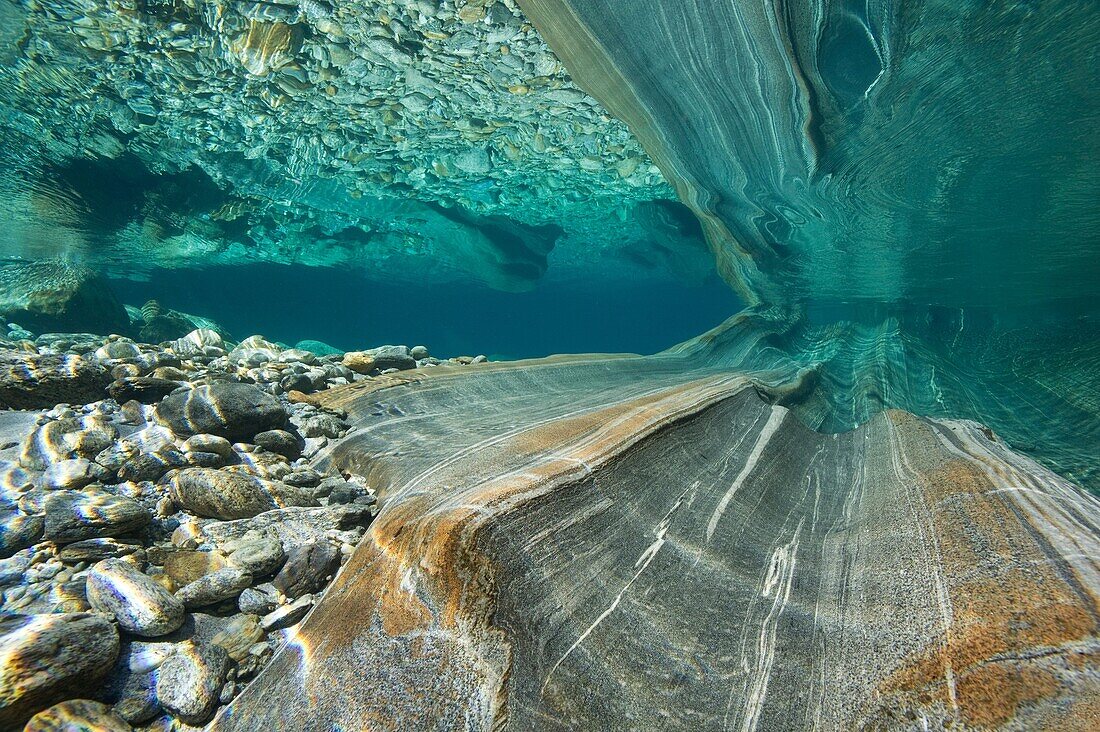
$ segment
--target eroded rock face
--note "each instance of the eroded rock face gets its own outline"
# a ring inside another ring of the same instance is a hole
[[[1100,638],[1093,610],[1100,592],[1090,558],[1100,551],[1097,499],[1008,448],[975,423],[919,418],[900,411],[882,411],[856,430],[828,435],[808,429],[798,416],[815,398],[814,381],[789,364],[748,376],[721,366],[687,368],[681,355],[649,358],[559,357],[542,362],[376,379],[370,387],[330,391],[325,401],[371,429],[353,433],[330,458],[382,486],[382,510],[359,547],[288,645],[213,725],[219,731],[281,726],[358,728],[368,721],[386,728],[557,729],[893,728],[924,718],[930,725],[1041,728],[1053,723],[1087,727],[1097,698],[1096,666],[1078,652]],[[406,412],[434,415],[414,423],[371,413],[380,398]],[[368,685],[374,695],[333,693]],[[700,340],[708,348],[723,337],[717,333]]]

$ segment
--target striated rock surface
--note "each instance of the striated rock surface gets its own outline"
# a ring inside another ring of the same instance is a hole
[[[219,731],[263,728],[632,729],[975,728],[1088,728],[1100,696],[1097,671],[1100,501],[1007,446],[978,424],[883,410],[854,430],[829,434],[805,426],[821,383],[791,364],[747,372],[705,363],[699,354],[730,333],[715,333],[660,357],[562,357],[461,371],[447,367],[399,374],[325,393],[360,428],[329,456],[333,465],[362,474],[379,489],[383,508],[353,556],[285,650],[213,723]]]

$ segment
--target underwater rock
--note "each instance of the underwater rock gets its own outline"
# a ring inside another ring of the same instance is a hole
[[[106,334],[128,332],[130,321],[125,309],[116,298],[104,279],[92,270],[51,261],[15,261],[0,261],[0,314],[35,332],[82,330]]]
[[[45,522],[42,516],[33,515],[29,516],[18,512],[11,512],[0,515],[0,559],[7,558],[19,551],[32,546],[41,540],[44,532]]]
[[[290,460],[296,460],[301,454],[301,439],[285,430],[270,430],[256,434],[253,440],[256,445],[265,449],[283,456]]]
[[[96,481],[105,479],[109,475],[109,471],[97,464],[85,458],[73,458],[59,461],[48,466],[41,479],[42,486],[48,490],[78,490]]]
[[[382,487],[384,509],[295,638],[213,724],[218,731],[280,726],[359,728],[367,720],[387,728],[530,729],[564,718],[570,727],[614,729],[656,719],[663,729],[775,728],[893,726],[900,720],[928,719],[930,725],[1046,726],[1053,719],[1085,728],[1096,696],[1094,665],[1079,654],[1100,636],[1092,610],[1100,592],[1089,558],[1099,552],[1100,501],[997,441],[975,423],[921,418],[899,411],[880,412],[855,430],[826,435],[808,428],[792,408],[814,399],[815,384],[793,364],[747,374],[700,358],[701,349],[719,346],[731,358],[736,334],[752,339],[749,325],[742,319],[680,351],[656,357],[563,357],[471,369],[404,372],[324,393],[321,400],[369,428],[350,434],[327,459]],[[378,400],[433,419],[411,421],[376,413]],[[376,692],[368,695],[332,693],[366,684]],[[1022,621],[1035,632],[1015,632]]]
[[[224,350],[225,344],[220,334],[213,330],[206,328],[200,328],[191,331],[172,343],[172,350],[183,358],[207,354],[207,349]]]
[[[2,349],[0,353],[0,409],[26,409],[49,408],[61,403],[78,404],[94,401],[103,398],[105,389],[111,378],[107,370],[96,361],[76,355],[29,354]]]
[[[407,346],[396,346],[388,345],[368,350],[364,353],[372,359],[375,367],[380,370],[393,369],[401,370],[415,368],[416,364]]]
[[[145,404],[153,404],[182,386],[180,382],[161,378],[146,376],[135,376],[115,380],[107,386],[107,393],[121,404],[132,400]]]
[[[286,556],[286,563],[272,581],[275,588],[288,598],[295,599],[305,594],[315,592],[324,587],[328,579],[340,566],[340,550],[326,542],[317,542],[292,549]]]
[[[182,602],[128,561],[116,559],[105,559],[92,567],[87,576],[87,598],[92,608],[101,613],[114,617],[123,630],[144,637],[154,637],[171,633],[182,625],[184,617],[184,607]]]
[[[257,387],[247,384],[219,382],[171,394],[158,404],[156,410],[156,418],[178,435],[184,437],[199,434],[212,434],[232,440],[249,439],[259,432],[284,427],[288,414],[278,401]]]
[[[96,701],[85,699],[73,699],[55,705],[37,714],[29,720],[23,732],[131,732],[131,726],[108,706]]]
[[[238,567],[223,567],[201,577],[176,591],[176,599],[189,609],[211,605],[235,598],[245,589],[252,585],[253,577]]]
[[[7,729],[16,728],[37,712],[67,697],[94,693],[98,682],[109,670],[119,652],[118,634],[113,625],[102,617],[81,613],[44,615],[0,615],[0,651],[5,659],[0,675],[0,725]]]
[[[100,491],[89,491],[81,492],[64,490],[50,493],[45,502],[45,527],[44,536],[47,540],[63,544],[94,538],[122,536],[139,530],[151,521],[151,513],[134,500]]]
[[[287,557],[280,542],[276,539],[264,536],[257,536],[253,538],[247,538],[237,545],[227,557],[228,563],[255,577],[263,577],[271,574],[280,569]],[[227,546],[220,547],[225,550]]]
[[[174,477],[171,487],[171,495],[176,504],[200,516],[226,520],[245,519],[282,506],[305,506],[316,505],[315,501],[301,490],[276,481],[265,480],[237,472],[204,468],[189,468],[181,471]]]
[[[320,341],[314,340],[302,340],[295,344],[294,348],[311,352],[319,356],[332,355],[339,355],[344,353],[343,351]]]
[[[230,665],[230,660],[225,650],[218,645],[191,643],[167,659],[159,668],[156,686],[157,698],[164,708],[187,723],[196,725],[205,723],[213,713],[218,703],[218,697]]]

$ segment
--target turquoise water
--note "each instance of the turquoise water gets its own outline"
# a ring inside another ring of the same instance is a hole
[[[172,309],[206,314],[240,337],[255,333],[290,344],[314,338],[346,351],[384,343],[425,344],[438,356],[486,354],[495,360],[545,356],[555,353],[612,352],[655,353],[717,325],[742,306],[735,294],[716,277],[692,287],[675,282],[544,283],[528,293],[502,293],[474,283],[452,283],[420,287],[369,279],[358,273],[324,268],[264,264],[214,269],[158,270],[145,281],[114,280],[111,286],[127,302],[141,303],[154,298]]]
[[[574,45],[543,4],[496,3],[397,10],[378,2],[336,7],[251,3],[20,3],[2,0],[0,24],[0,257],[57,263],[85,274],[31,275],[17,265],[0,285],[0,315],[44,329],[116,332],[139,337],[135,312],[148,300],[214,321],[237,339],[255,333],[290,344],[310,338],[344,350],[389,342],[426,345],[439,355],[481,354],[504,359],[581,351],[657,352],[707,330],[750,303],[776,330],[755,353],[726,357],[733,368],[767,363],[776,355],[820,372],[812,421],[823,429],[846,430],[886,407],[979,420],[1009,435],[1013,445],[1088,485],[1100,450],[1100,335],[1100,99],[1100,10],[1093,2],[836,3],[784,15],[717,4],[686,13],[672,2],[638,14],[611,0],[577,0],[569,18],[599,43]],[[104,292],[40,318],[27,312],[91,271]]]

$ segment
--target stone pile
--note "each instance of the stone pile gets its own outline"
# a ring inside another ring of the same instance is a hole
[[[310,610],[370,524],[375,511],[374,490],[356,475],[327,475],[315,461],[352,429],[344,416],[310,403],[310,393],[399,370],[442,364],[423,347],[389,346],[363,351],[321,355],[254,337],[229,345],[215,331],[198,329],[179,339],[154,345],[84,334],[49,334],[35,338],[8,328],[20,338],[0,338],[0,356],[9,367],[0,374],[0,393],[10,407],[51,407],[40,411],[0,411],[0,652],[9,660],[0,679],[0,728],[54,729],[66,718],[104,729],[166,729],[202,725],[244,688]]]

